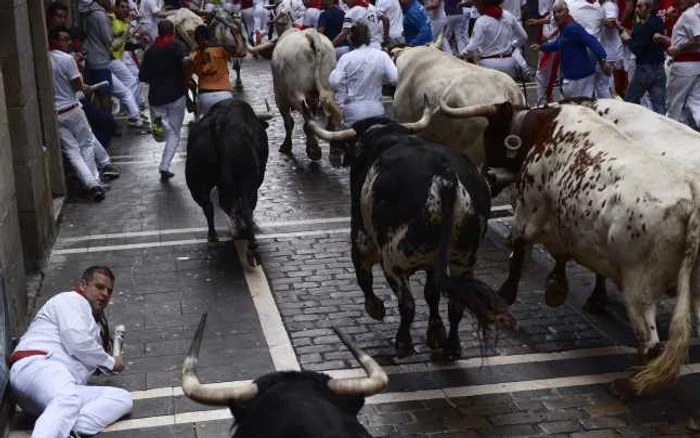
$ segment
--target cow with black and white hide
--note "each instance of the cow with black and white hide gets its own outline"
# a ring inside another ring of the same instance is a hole
[[[440,110],[453,117],[486,117],[489,121],[486,137],[486,165],[506,169],[517,175],[515,182],[516,200],[512,230],[514,250],[507,279],[499,292],[510,304],[515,300],[525,254],[533,243],[541,243],[559,263],[572,260],[612,280],[623,293],[628,316],[638,340],[640,356],[652,361],[617,387],[625,396],[655,391],[673,381],[686,356],[691,328],[691,310],[700,311],[700,300],[691,299],[695,290],[691,280],[697,273],[697,255],[700,244],[700,190],[697,173],[671,160],[649,153],[635,141],[590,109],[581,106],[565,105],[528,110],[515,108],[510,103],[452,108],[442,101]],[[662,353],[655,319],[656,301],[671,288],[677,288],[677,301],[673,314],[667,346]],[[554,269],[547,285],[547,294],[559,293],[556,289],[565,279],[563,270]]]
[[[488,185],[469,158],[450,147],[429,142],[410,133],[424,128],[429,122],[430,111],[427,107],[420,122],[400,124],[383,117],[369,118],[355,123],[351,129],[337,132],[324,131],[313,122],[308,122],[320,138],[330,141],[357,139],[346,155],[346,162],[350,162],[351,206],[351,254],[358,282],[364,294],[366,311],[373,319],[382,320],[385,315],[384,303],[373,291],[372,265],[379,263],[389,285],[397,297],[401,319],[395,342],[397,356],[402,357],[414,353],[410,330],[415,314],[414,302],[409,286],[409,277],[418,270],[427,272],[424,294],[430,312],[426,341],[432,349],[442,348],[444,358],[457,359],[461,356],[459,326],[465,307],[473,313],[484,330],[491,322],[509,328],[515,323],[505,304],[489,286],[473,276],[479,246],[485,235],[490,207],[490,194]],[[449,338],[438,310],[440,291],[449,296]]]
[[[263,182],[268,155],[268,140],[266,131],[269,115],[257,115],[249,104],[239,99],[228,99],[215,104],[204,118],[197,122],[191,124],[187,147],[186,174],[186,182],[192,196],[203,210],[207,220],[209,241],[213,242],[219,240],[214,225],[214,209],[211,197],[212,189],[217,189],[220,206],[234,229],[234,234],[238,233],[248,241],[247,261],[254,266],[259,259],[254,233],[253,212],[257,203],[258,189]]]
[[[196,371],[206,318],[206,313],[201,320],[188,355],[185,359],[182,368],[182,388],[187,397],[202,404],[228,407],[235,420],[232,434],[233,438],[288,438],[293,437],[316,438],[371,438],[371,434],[357,421],[357,416],[367,397],[382,391],[388,383],[388,376],[371,357],[353,344],[347,335],[336,328],[337,335],[350,350],[367,374],[367,377],[337,379],[321,373],[309,371],[291,371],[270,373],[243,385],[208,387],[200,383]]]

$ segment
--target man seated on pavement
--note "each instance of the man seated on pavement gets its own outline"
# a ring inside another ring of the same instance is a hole
[[[105,351],[109,346],[109,332],[104,313],[113,292],[114,274],[107,266],[92,266],[84,272],[78,286],[75,290],[57,294],[46,302],[38,312],[10,358],[10,386],[23,410],[38,416],[31,436],[60,438],[97,434],[107,426],[131,411],[133,403],[130,393],[120,388],[102,386],[87,386],[88,378],[96,371],[121,372],[124,368],[122,355],[112,356]]]
[[[75,169],[78,177],[95,202],[102,201],[105,197],[105,188],[101,185],[95,159],[95,149],[98,142],[91,129],[81,105],[76,96],[76,91],[91,92],[90,87],[84,84],[75,59],[70,54],[71,39],[69,31],[64,27],[53,27],[49,33],[50,54],[49,55],[54,93],[54,103],[57,119],[62,150]]]

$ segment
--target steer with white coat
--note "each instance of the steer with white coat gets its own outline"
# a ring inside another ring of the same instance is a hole
[[[652,392],[673,382],[686,356],[691,329],[691,310],[699,311],[700,301],[692,299],[694,288],[690,280],[699,273],[696,266],[700,235],[700,187],[696,173],[675,161],[647,152],[636,142],[587,107],[568,105],[525,110],[506,104],[452,108],[443,101],[441,110],[452,117],[487,117],[490,123],[486,135],[486,165],[508,169],[515,174],[516,201],[512,231],[514,251],[508,276],[499,293],[511,304],[515,299],[525,254],[533,243],[542,243],[558,262],[572,260],[612,280],[623,293],[627,313],[639,343],[639,354],[651,362],[617,387],[626,395]],[[670,288],[677,288],[677,300],[672,319],[668,344],[661,354],[656,322],[656,301]],[[555,271],[550,276],[563,274]]]

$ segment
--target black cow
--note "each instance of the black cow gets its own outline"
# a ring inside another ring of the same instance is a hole
[[[415,316],[414,302],[409,287],[409,276],[420,269],[427,272],[425,298],[430,310],[427,343],[432,348],[443,348],[443,355],[449,359],[460,358],[461,352],[458,329],[465,306],[472,311],[484,329],[493,321],[508,328],[514,321],[505,304],[489,286],[472,276],[479,245],[485,234],[490,207],[489,187],[474,164],[465,156],[446,146],[433,143],[408,134],[426,125],[430,115],[425,112],[422,121],[410,124],[400,124],[385,118],[369,118],[356,123],[351,130],[336,132],[322,131],[314,121],[309,123],[319,137],[334,141],[357,137],[352,153],[345,153],[351,167],[351,226],[352,258],[358,282],[365,295],[365,309],[373,319],[382,320],[385,314],[384,303],[373,292],[372,265],[380,263],[388,283],[398,298],[401,320],[396,339],[396,352],[399,357],[413,354],[410,326]],[[448,339],[438,308],[439,290],[448,295],[450,331]]]
[[[256,115],[251,106],[242,100],[228,99],[214,105],[206,116],[198,122],[191,124],[187,147],[186,182],[193,198],[202,208],[207,220],[209,241],[213,242],[219,240],[214,225],[214,209],[211,199],[212,188],[217,187],[220,206],[233,223],[236,229],[248,242],[247,260],[249,264],[254,265],[260,261],[254,235],[253,214],[257,201],[257,191],[263,181],[268,155],[268,139],[266,131],[268,115]]]
[[[234,438],[327,438],[370,438],[371,436],[356,418],[365,401],[365,397],[381,392],[389,381],[387,375],[373,359],[354,345],[344,333],[336,329],[336,333],[369,375],[362,378],[333,379],[324,374],[308,371],[302,372],[292,371],[272,373],[259,378],[246,385],[221,388],[208,388],[200,384],[196,374],[199,351],[206,321],[206,313],[202,318],[190,349],[182,368],[182,385],[184,393],[193,400],[209,405],[228,406],[235,420]]]

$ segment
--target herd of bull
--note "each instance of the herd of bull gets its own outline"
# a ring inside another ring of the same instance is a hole
[[[507,307],[514,303],[524,261],[533,243],[543,244],[556,261],[545,286],[545,302],[552,307],[563,304],[567,294],[566,264],[570,259],[594,271],[599,276],[588,306],[599,309],[605,304],[605,279],[610,279],[622,292],[628,316],[638,340],[641,366],[614,386],[621,397],[652,393],[673,383],[687,354],[693,311],[700,319],[700,259],[700,153],[700,133],[641,107],[616,100],[572,100],[537,108],[527,108],[524,95],[508,75],[469,64],[431,47],[406,48],[393,53],[400,73],[394,100],[397,122],[383,117],[367,118],[344,130],[337,130],[339,119],[327,78],[335,63],[330,42],[314,30],[287,30],[275,43],[271,65],[276,99],[287,132],[280,152],[291,153],[292,109],[303,113],[309,158],[321,159],[317,138],[346,145],[344,163],[350,167],[351,207],[351,255],[368,314],[379,321],[385,316],[384,302],[373,293],[372,266],[378,263],[397,298],[401,318],[395,344],[397,357],[413,353],[410,326],[416,313],[408,279],[415,271],[426,271],[425,299],[430,309],[426,343],[449,359],[460,358],[459,324],[467,308],[483,327],[513,328],[515,320]],[[369,375],[362,379],[333,379],[315,372],[278,372],[259,378],[249,385],[212,388],[200,384],[196,376],[197,355],[204,331],[204,316],[183,367],[183,392],[201,403],[228,406],[237,422],[236,437],[370,437],[356,419],[365,397],[380,392],[389,380],[380,367],[341,332],[337,332]],[[211,192],[216,187],[221,207],[248,243],[247,263],[259,263],[252,218],[268,157],[267,119],[242,100],[232,99],[215,104],[208,115],[190,128],[185,176],[193,197],[206,214],[210,240],[216,240]],[[493,195],[510,185],[513,197],[512,249],[508,276],[498,292],[473,276],[479,246],[485,235]],[[656,325],[656,301],[666,294],[677,297],[667,343],[662,349]],[[437,308],[441,294],[448,298],[449,333],[445,329]],[[325,128],[315,119],[322,111],[326,118]]]

